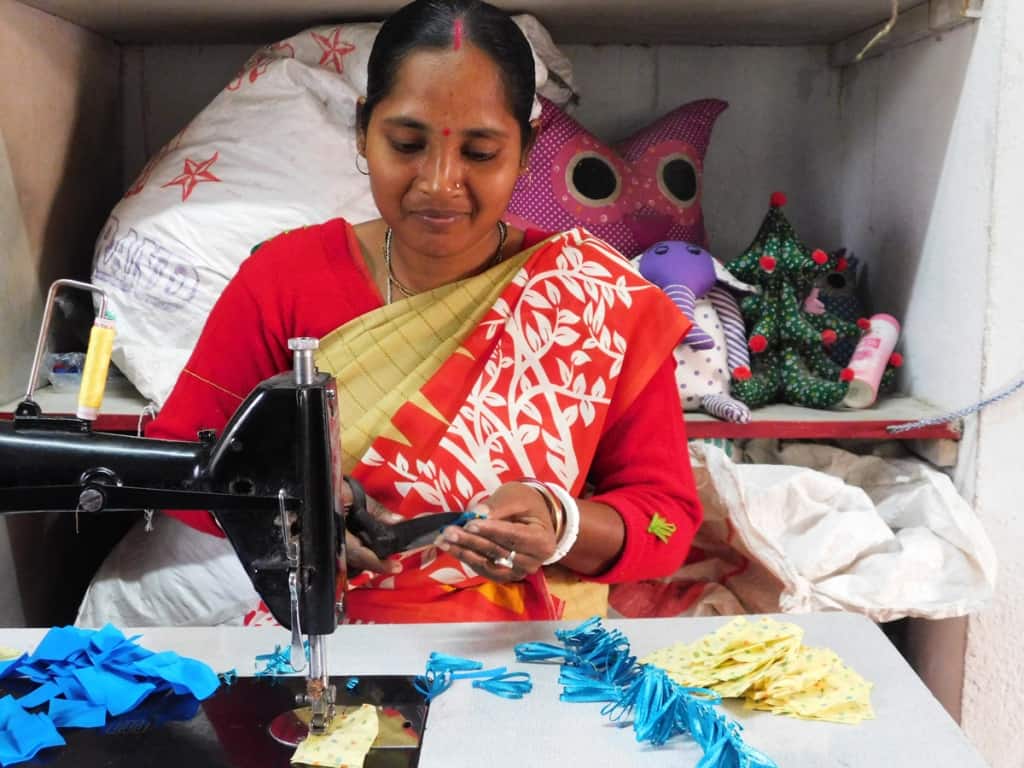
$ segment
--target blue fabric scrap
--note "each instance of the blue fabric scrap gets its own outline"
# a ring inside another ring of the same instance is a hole
[[[0,767],[32,759],[40,749],[65,744],[56,727],[103,727],[108,715],[117,716],[133,710],[153,692],[176,693],[181,717],[188,719],[198,710],[198,702],[210,696],[220,684],[219,679],[207,665],[171,652],[155,653],[137,644],[138,636],[129,638],[113,626],[108,625],[99,630],[59,627],[49,630],[32,654],[0,662],[0,678],[22,678],[38,683],[36,688],[17,700],[10,696],[0,699]],[[48,703],[48,713],[25,711]]]
[[[87,698],[92,704],[104,706],[111,715],[119,715],[134,709],[142,700],[156,689],[156,685],[150,682],[137,682],[97,667],[87,667],[75,671],[74,676],[85,689]]]
[[[65,742],[48,716],[41,714],[29,714],[10,695],[0,699],[0,765],[7,766],[32,759],[44,748],[64,745]]]
[[[41,705],[49,701],[62,693],[61,688],[54,683],[47,682],[40,685],[33,691],[17,699],[19,705],[25,709],[31,709]]]
[[[58,727],[99,728],[106,724],[107,713],[105,707],[92,705],[85,701],[55,698],[50,700],[48,714],[53,723]]]

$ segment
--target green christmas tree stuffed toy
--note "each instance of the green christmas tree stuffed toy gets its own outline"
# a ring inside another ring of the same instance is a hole
[[[782,211],[786,201],[784,194],[776,192],[771,196],[771,207],[753,242],[743,254],[728,265],[728,270],[740,280],[761,287],[761,293],[746,297],[740,303],[748,334],[748,345],[753,355],[751,369],[735,370],[731,387],[733,396],[754,408],[779,401],[821,409],[836,406],[846,396],[853,373],[835,363],[827,353],[827,348],[844,338],[856,339],[870,326],[866,318],[851,323],[825,310],[823,306],[808,308],[806,302],[816,278],[832,271],[844,271],[844,258],[820,250],[810,251],[799,239]],[[894,355],[883,380],[883,386],[894,378],[899,359]]]

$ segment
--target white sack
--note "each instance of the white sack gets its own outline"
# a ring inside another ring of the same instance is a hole
[[[108,292],[118,328],[112,359],[146,398],[162,405],[187,360],[215,301],[255,245],[284,231],[341,216],[355,223],[378,217],[367,179],[355,169],[355,103],[366,87],[368,58],[379,23],[319,26],[258,50],[226,88],[150,161],[110,216],[96,244],[92,281]],[[542,93],[563,106],[572,94],[571,66],[536,19],[524,15],[516,18],[534,47],[538,86]],[[549,69],[559,76],[549,80]]]

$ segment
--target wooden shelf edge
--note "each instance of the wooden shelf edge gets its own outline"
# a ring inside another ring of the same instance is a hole
[[[871,421],[756,421],[746,424],[737,424],[721,421],[687,419],[687,437],[693,439],[854,439],[877,440],[959,440],[961,436],[960,430],[955,423],[932,425],[904,432],[891,433],[888,427],[911,423],[885,420]]]
[[[926,426],[911,431],[892,433],[888,428],[942,415],[942,411],[928,403],[903,394],[881,399],[871,410],[826,411],[782,405],[775,405],[753,410],[753,422],[746,424],[735,424],[719,420],[705,413],[693,412],[685,414],[688,437],[699,439],[745,439],[762,438],[795,439],[944,440],[958,441],[962,434],[960,421]],[[147,401],[135,392],[109,393],[99,416],[92,426],[95,431],[135,433]],[[35,395],[46,415],[66,415],[75,413],[76,394],[56,393],[48,388],[41,388]],[[19,401],[0,405],[0,420],[10,420]]]

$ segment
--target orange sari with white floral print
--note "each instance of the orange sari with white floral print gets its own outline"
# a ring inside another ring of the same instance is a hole
[[[616,250],[582,230],[576,229],[550,238],[477,276],[384,306],[345,324],[321,340],[317,367],[336,376],[339,392],[343,471],[361,482],[370,496],[403,516],[471,509],[502,484],[529,476],[556,483],[579,497],[605,425],[613,422],[635,399],[687,329],[688,322],[660,290],[642,279]],[[562,603],[550,594],[542,572],[513,585],[490,582],[450,555],[432,546],[398,555],[403,569],[398,575],[352,574],[345,600],[346,621],[396,623],[455,621],[559,619]]]

